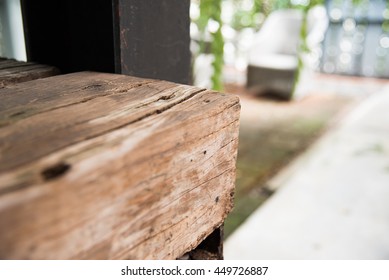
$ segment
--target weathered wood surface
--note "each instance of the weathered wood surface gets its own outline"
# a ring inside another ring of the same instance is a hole
[[[11,59],[6,59],[0,58],[0,89],[8,85],[29,81],[41,78],[49,77],[58,74],[58,71],[55,67],[28,62],[21,62]]]
[[[0,259],[174,259],[194,248],[216,228],[220,226],[231,208],[234,188],[238,135],[239,101],[237,97],[188,86],[167,82],[134,78],[120,75],[83,72],[33,81],[0,89],[0,229]]]

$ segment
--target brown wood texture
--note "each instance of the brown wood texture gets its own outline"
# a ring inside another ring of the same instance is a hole
[[[6,59],[0,58],[0,88],[17,83],[29,81],[41,78],[49,77],[55,75],[59,73],[55,67],[44,65],[37,64],[29,62],[21,62],[11,59]]]
[[[154,80],[148,80],[119,75],[85,72],[32,81],[0,89],[0,259],[174,259],[193,249],[221,224],[232,207],[232,199],[234,188],[240,104],[237,97],[189,86]]]

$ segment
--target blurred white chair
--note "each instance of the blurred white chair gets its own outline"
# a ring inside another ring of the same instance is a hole
[[[282,98],[289,99],[292,97],[295,76],[297,72],[298,62],[297,53],[300,42],[300,31],[303,15],[300,10],[290,9],[285,10],[279,10],[270,14],[259,31],[255,36],[253,45],[250,49],[248,58],[247,81],[247,87],[258,92],[268,92],[273,93]],[[317,6],[309,11],[308,16],[307,45],[311,49],[318,45],[323,39],[328,23],[325,7]],[[305,65],[309,68],[309,61],[305,61]]]

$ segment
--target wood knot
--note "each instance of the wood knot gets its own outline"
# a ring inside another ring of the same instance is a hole
[[[47,168],[42,171],[41,174],[45,181],[47,181],[52,180],[65,174],[71,167],[72,166],[66,163],[61,162],[53,166]]]

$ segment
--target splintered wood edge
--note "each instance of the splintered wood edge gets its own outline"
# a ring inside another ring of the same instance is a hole
[[[137,166],[142,170],[134,170],[134,175],[146,172],[153,174],[158,166],[169,166],[165,171],[174,170],[191,162],[197,163],[196,168],[178,171],[184,181],[188,178],[202,186],[201,179],[212,175],[208,172],[227,172],[228,176],[220,176],[216,173],[212,182],[220,188],[214,191],[221,194],[209,198],[220,205],[212,211],[219,211],[209,217],[215,219],[210,222],[203,217],[180,221],[157,229],[141,224],[139,219],[148,217],[149,213],[142,208],[138,209],[136,222],[130,223],[128,230],[124,225],[117,235],[110,238],[97,237],[87,244],[79,244],[68,249],[61,247],[55,241],[49,242],[43,232],[34,233],[31,227],[40,225],[28,224],[30,231],[21,225],[19,229],[11,229],[0,236],[0,257],[13,258],[135,258],[169,258],[173,259],[194,248],[209,234],[221,224],[232,207],[231,195],[234,191],[235,167],[237,148],[239,113],[240,106],[238,98],[209,91],[201,91],[165,110],[153,113],[135,123],[122,127],[51,153],[36,161],[0,175],[0,181],[3,187],[0,193],[0,211],[8,217],[28,218],[41,217],[50,205],[50,197],[63,194],[72,195],[73,182],[85,187],[84,191],[91,190],[90,183],[101,177],[110,178],[109,171],[115,170],[115,167],[98,167],[101,162],[109,162],[120,153],[126,152],[121,160],[114,161],[120,165],[127,164],[133,168]],[[139,192],[140,196],[135,201],[144,201],[142,191],[147,184],[166,185],[173,184],[174,174],[168,177],[155,171],[157,177],[142,181],[136,181],[131,177],[126,179],[125,174],[121,174],[117,179],[132,180],[135,187],[130,191]],[[200,234],[192,234],[194,239],[187,238],[182,223],[197,222]],[[105,149],[105,160],[98,162],[88,156]],[[73,234],[97,230],[89,223],[73,231]],[[152,147],[145,156],[135,152],[141,143]],[[184,190],[188,183],[183,183],[177,190],[183,189],[182,199],[193,196],[193,190]],[[162,206],[157,203],[172,203],[172,197],[162,195],[161,201],[157,200],[154,212]],[[63,241],[71,242],[71,237],[58,233],[50,233]],[[14,223],[3,216],[0,222],[2,228],[8,227]],[[177,136],[175,132],[180,123],[189,133]],[[60,211],[57,215],[70,215],[64,213],[73,207],[60,205]],[[97,209],[89,213],[83,213],[83,218],[93,219]],[[93,169],[101,170],[102,174],[91,174],[91,162],[96,165]],[[36,212],[29,211],[27,202],[36,204]],[[32,244],[43,242],[45,250],[39,250]],[[22,236],[28,233],[30,238],[15,240],[12,236]],[[158,158],[158,152],[163,154],[168,160],[169,164]],[[170,249],[170,253],[162,247],[156,250],[155,242]],[[134,238],[132,231],[137,225],[140,232]],[[214,118],[214,127],[209,128],[209,118]],[[187,152],[177,153],[183,156],[177,158],[173,155],[179,150]],[[160,148],[151,144],[161,140]],[[122,234],[132,236],[129,240],[123,239]],[[174,235],[167,238],[162,235],[168,232]],[[41,221],[45,225],[51,225],[48,221]],[[218,141],[218,145],[214,144],[216,134]],[[203,147],[211,148],[207,153]],[[127,191],[127,195],[131,202],[131,195]],[[200,131],[197,131],[194,125],[198,125]],[[106,207],[115,201],[108,201]],[[161,217],[170,214],[162,212]],[[7,245],[3,244],[3,240],[8,240]],[[202,115],[201,108],[207,113]],[[226,151],[220,153],[220,147]],[[142,157],[148,161],[142,163]],[[70,199],[69,204],[76,203]],[[162,138],[167,135],[171,135],[166,139]],[[200,172],[195,177],[194,172]],[[101,187],[102,192],[107,188]],[[180,236],[183,240],[176,240]],[[129,142],[123,146],[124,141]]]

